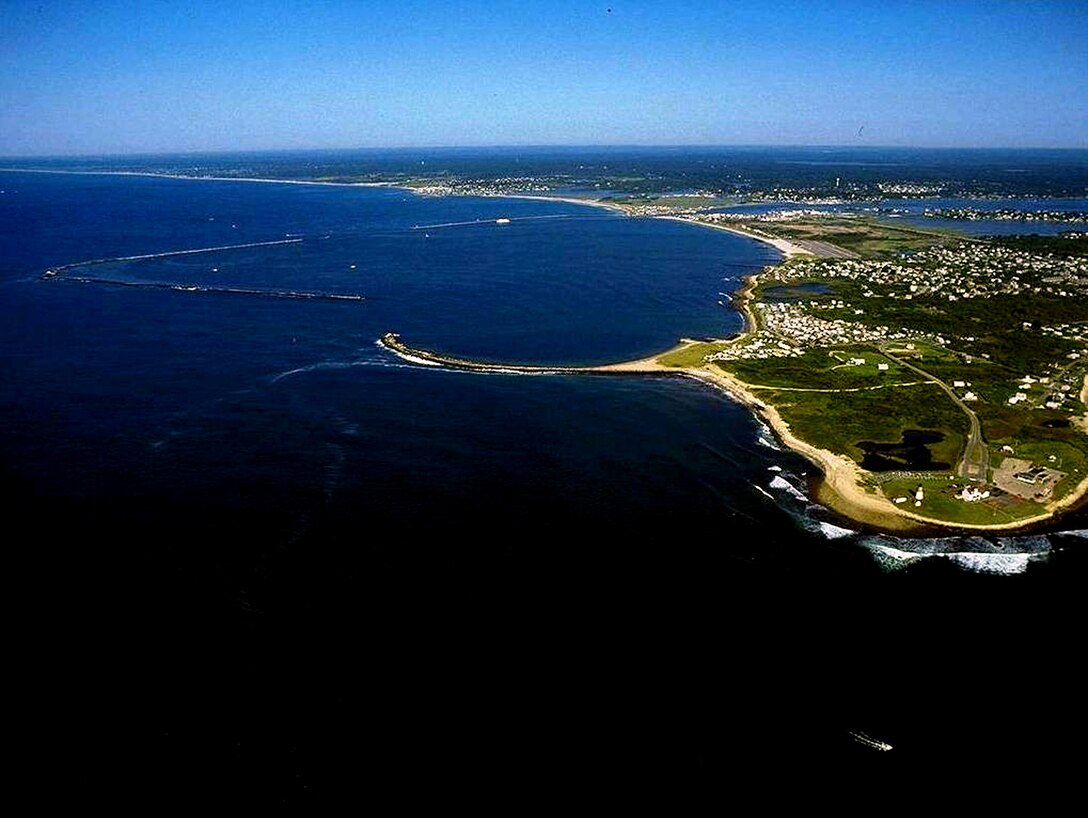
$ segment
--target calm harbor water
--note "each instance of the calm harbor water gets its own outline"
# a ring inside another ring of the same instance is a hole
[[[780,448],[747,412],[704,386],[678,380],[474,375],[408,366],[374,346],[382,332],[397,331],[411,344],[478,358],[535,363],[597,363],[650,355],[684,336],[729,335],[742,325],[723,296],[778,255],[741,237],[669,221],[626,219],[599,209],[519,199],[418,198],[400,190],[110,176],[0,173],[0,405],[3,472],[13,531],[24,531],[14,558],[38,632],[43,708],[43,753],[62,782],[112,793],[136,786],[197,791],[230,785],[274,804],[325,797],[363,774],[407,779],[489,769],[515,779],[634,780],[647,773],[718,782],[752,769],[833,760],[889,776],[924,762],[968,763],[974,746],[1012,750],[1027,740],[1048,764],[1057,721],[1072,714],[1066,648],[1074,635],[1069,591],[1086,576],[1077,518],[1062,522],[1062,534],[987,541],[932,538],[921,545],[855,531],[808,499],[811,466]],[[290,239],[302,242],[99,264],[42,281],[45,268],[89,260]],[[849,738],[854,729],[895,744],[894,753],[878,754]],[[1031,696],[1031,717],[1013,703]]]

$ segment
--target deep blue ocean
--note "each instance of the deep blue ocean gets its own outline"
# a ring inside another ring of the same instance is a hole
[[[1058,773],[1066,760],[1060,742],[1081,712],[1072,664],[1081,641],[1075,597],[1088,575],[1079,515],[1037,534],[995,541],[932,538],[921,545],[859,532],[810,500],[812,467],[782,449],[747,411],[707,387],[682,380],[461,374],[408,365],[374,344],[388,330],[413,345],[490,360],[581,365],[648,356],[684,336],[727,335],[742,327],[727,298],[745,276],[779,260],[772,248],[715,230],[562,203],[492,198],[422,198],[398,189],[0,171],[0,451],[20,633],[30,654],[41,745],[33,750],[58,786],[110,795],[227,792],[246,805],[317,802],[372,781],[545,782],[633,785],[648,778],[745,787],[752,774],[786,775],[831,764],[840,773],[890,776],[976,764],[987,753]],[[74,267],[49,280],[40,274],[59,265],[140,255],[158,257]],[[850,738],[855,730],[895,745],[879,754]],[[293,240],[289,243],[176,255],[178,251]]]

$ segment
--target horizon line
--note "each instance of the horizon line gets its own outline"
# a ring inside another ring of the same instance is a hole
[[[150,157],[223,156],[243,154],[280,154],[324,152],[329,153],[377,152],[445,151],[578,150],[649,150],[778,149],[824,149],[958,151],[1048,151],[1057,152],[1088,151],[1088,144],[1079,146],[990,146],[864,145],[833,143],[670,143],[652,144],[628,143],[527,143],[521,144],[426,145],[412,146],[300,147],[262,148],[227,148],[180,150],[145,150],[118,152],[0,154],[0,161],[102,159]]]

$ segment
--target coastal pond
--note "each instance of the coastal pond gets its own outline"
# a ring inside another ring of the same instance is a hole
[[[887,443],[868,441],[859,442],[855,445],[865,453],[860,464],[862,468],[874,472],[882,472],[908,470],[941,471],[951,469],[950,463],[934,461],[929,445],[939,443],[945,439],[945,435],[940,432],[925,430],[903,430],[901,442]]]
[[[773,303],[793,302],[816,296],[832,294],[833,290],[827,283],[813,281],[794,284],[781,285],[765,288],[761,296],[763,300]]]

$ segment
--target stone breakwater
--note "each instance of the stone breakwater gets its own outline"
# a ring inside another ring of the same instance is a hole
[[[1088,490],[1088,477],[1068,496],[1044,514],[1007,524],[982,525],[946,522],[912,513],[894,505],[884,497],[868,492],[863,487],[864,470],[850,458],[816,447],[797,437],[775,407],[762,401],[752,393],[750,386],[709,363],[686,366],[666,366],[660,362],[666,357],[701,342],[684,338],[672,349],[650,358],[607,365],[582,367],[568,366],[525,365],[471,360],[411,347],[403,342],[396,333],[388,332],[378,340],[379,345],[407,361],[423,366],[471,372],[500,374],[611,375],[644,375],[693,379],[724,392],[767,424],[785,447],[801,455],[818,467],[823,475],[817,496],[820,501],[844,516],[872,529],[909,535],[931,533],[937,529],[967,531],[1015,531],[1050,520],[1058,513],[1076,504]]]

